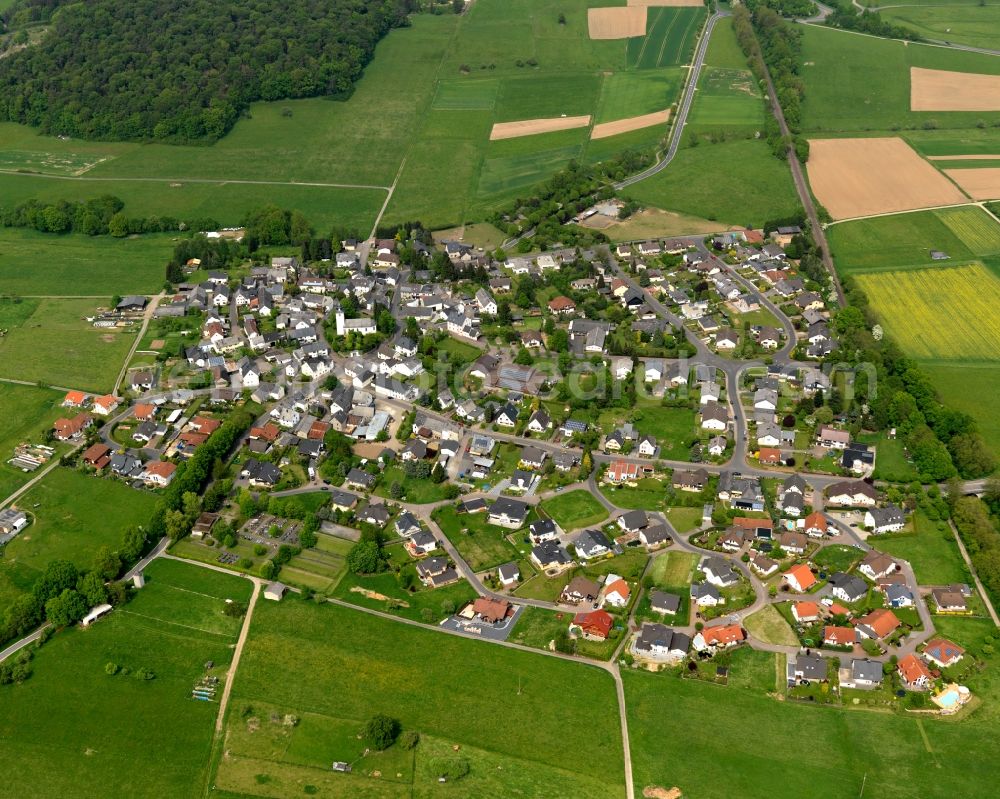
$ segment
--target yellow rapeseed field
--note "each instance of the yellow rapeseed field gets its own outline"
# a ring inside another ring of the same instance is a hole
[[[1000,359],[1000,280],[980,263],[960,266],[862,274],[856,278],[880,318],[885,329],[911,357],[931,359]]]

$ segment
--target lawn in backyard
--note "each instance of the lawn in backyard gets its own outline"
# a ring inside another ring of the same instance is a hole
[[[607,519],[609,514],[600,501],[589,492],[583,489],[556,495],[543,501],[540,507],[547,514],[566,532],[585,527],[595,526]]]
[[[678,532],[685,533],[695,529],[702,525],[703,511],[701,507],[687,507],[679,506],[677,507],[668,507],[664,509],[664,516]]]
[[[780,613],[771,605],[766,605],[762,609],[745,618],[744,623],[747,630],[757,639],[766,643],[790,646],[795,646],[799,644],[798,637]]]
[[[31,474],[9,465],[7,461],[13,454],[14,447],[22,443],[42,443],[45,432],[56,418],[65,415],[61,405],[64,394],[48,389],[4,383],[0,383],[0,418],[3,422],[0,426],[0,499],[5,498],[31,478]],[[0,314],[4,307],[0,303]]]
[[[682,148],[668,169],[629,187],[627,195],[640,203],[667,210],[690,214],[729,225],[759,226],[768,220],[793,215],[798,212],[799,205],[787,163],[774,157],[764,140],[739,140]]]
[[[0,292],[9,295],[106,295],[109,300],[114,295],[157,293],[162,288],[165,268],[173,249],[172,237],[166,234],[148,235],[119,239],[108,236],[61,235],[40,233],[32,230],[13,228],[0,228]]]
[[[88,797],[114,795],[135,797],[200,796],[208,776],[209,754],[218,702],[193,701],[190,690],[205,673],[205,662],[215,662],[211,673],[224,679],[241,621],[223,615],[224,599],[248,600],[251,587],[249,581],[184,564],[156,561],[146,569],[147,583],[132,601],[88,629],[72,628],[56,635],[35,656],[32,676],[21,685],[0,686],[0,701],[5,709],[0,720],[0,762],[6,773],[4,790],[13,796]],[[145,682],[121,671],[113,677],[105,668],[110,663],[130,670],[149,669],[156,677]]]
[[[637,431],[642,435],[654,435],[660,448],[659,457],[672,460],[689,460],[690,441],[696,437],[695,412],[689,407],[667,407],[659,405],[639,406],[633,417],[633,422]]]
[[[84,317],[94,314],[97,305],[107,306],[107,301],[80,299],[41,299],[32,315],[0,339],[0,377],[11,378],[97,392],[110,392],[139,327],[123,330],[94,328]]]
[[[280,603],[260,603],[236,679],[227,724],[227,756],[218,760],[213,784],[224,790],[282,797],[302,794],[303,784],[313,785],[324,796],[396,796],[416,790],[419,796],[444,791],[451,796],[552,794],[588,797],[623,796],[621,735],[615,715],[594,710],[615,707],[615,685],[608,675],[594,668],[409,627],[352,610],[288,598]],[[352,775],[331,775],[330,762],[358,755],[354,734],[376,713],[386,713],[421,735],[411,770],[393,749],[370,760],[355,761]],[[260,740],[242,733],[262,702],[280,715],[293,714],[306,721],[288,730],[281,747],[271,747],[272,734],[266,726]],[[447,754],[468,759],[471,772],[452,786],[439,786],[429,772],[428,759],[454,744],[460,748]],[[384,758],[394,766],[376,783],[368,775]],[[586,738],[566,737],[565,729],[587,725]],[[499,715],[494,710],[502,705],[509,711]],[[476,691],[457,687],[476,684]],[[327,689],[333,679],[338,690]]]
[[[609,501],[622,508],[650,510],[663,510],[665,503],[665,492],[670,486],[669,480],[664,481],[654,478],[641,478],[636,481],[634,486],[625,484],[621,485],[601,485],[600,490]]]
[[[903,442],[897,438],[893,439],[883,438],[876,442],[877,453],[874,476],[878,479],[894,482],[908,483],[919,478],[915,468],[907,459]]]
[[[404,489],[403,499],[408,502],[421,504],[440,501],[446,498],[447,482],[436,483],[428,478],[409,478],[400,466],[390,466],[383,471],[382,476],[375,492],[379,496],[388,498],[393,484],[398,482]]]
[[[915,532],[911,533],[869,537],[868,542],[878,550],[909,561],[914,570],[918,583],[922,585],[939,585],[970,582],[970,576],[962,558],[953,534],[947,522],[932,521],[919,511],[914,517]]]
[[[446,506],[435,511],[433,517],[447,537],[473,569],[478,572],[501,565],[519,558],[521,553],[506,539],[511,531],[488,523],[486,513],[468,514],[459,514],[454,506]]]
[[[818,566],[830,572],[847,571],[862,559],[864,553],[858,547],[836,544],[822,548],[813,556],[812,561]]]

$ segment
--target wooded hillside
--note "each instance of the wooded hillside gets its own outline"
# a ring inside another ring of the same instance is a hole
[[[0,59],[0,118],[37,126],[48,133],[107,140],[155,139],[165,141],[215,140],[225,134],[251,101],[348,94],[373,54],[376,43],[394,26],[405,25],[406,0],[239,0],[128,0],[90,0],[59,7],[51,17],[51,29],[39,43]],[[25,5],[40,6],[32,16],[46,16],[56,3],[25,0]],[[7,19],[18,20],[17,4],[7,13]]]

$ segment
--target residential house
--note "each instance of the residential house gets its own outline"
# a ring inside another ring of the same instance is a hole
[[[655,590],[650,592],[649,597],[651,610],[655,613],[663,615],[676,615],[680,607],[681,599],[678,595]]]
[[[693,647],[700,652],[708,650],[714,651],[729,648],[742,643],[747,636],[739,624],[727,624],[710,627],[706,627],[696,634],[692,642]]]
[[[497,570],[497,577],[502,587],[509,588],[516,584],[521,578],[519,567],[517,563],[511,562],[499,566]]]
[[[862,481],[843,481],[830,485],[827,490],[830,504],[846,507],[874,507],[879,498],[879,492],[871,485]]]
[[[849,603],[854,603],[859,601],[867,595],[868,587],[866,583],[858,577],[841,572],[836,572],[828,579],[832,595],[836,598]]]
[[[612,550],[612,543],[602,531],[598,530],[584,530],[579,534],[574,542],[575,549],[578,557],[585,560],[589,560],[609,554]]]
[[[665,525],[659,524],[654,526],[643,528],[639,533],[639,539],[641,543],[649,549],[660,547],[670,543],[670,538],[668,530]]]
[[[897,664],[897,671],[904,686],[910,690],[926,690],[934,679],[928,667],[913,652],[901,658]]]
[[[938,613],[964,613],[968,611],[968,604],[964,595],[958,591],[951,590],[951,587],[941,587],[931,590],[931,596]]]
[[[585,638],[596,640],[606,640],[614,624],[614,618],[604,610],[595,610],[590,612],[576,614],[570,627],[571,631],[576,630]]]
[[[505,527],[511,529],[516,529],[523,527],[530,508],[526,503],[507,497],[499,497],[490,507],[488,513],[488,520],[490,524]]]
[[[554,540],[549,540],[541,543],[533,547],[531,551],[531,559],[540,569],[547,570],[553,568],[563,567],[569,565],[572,561],[564,547]]]
[[[582,576],[576,576],[565,586],[560,596],[560,601],[569,604],[591,603],[597,600],[600,593],[600,588],[599,584]]]
[[[791,611],[792,615],[798,623],[804,625],[814,623],[820,619],[820,609],[817,603],[809,601],[802,601],[792,603]]]
[[[875,533],[899,532],[905,525],[905,515],[902,509],[893,504],[891,504],[883,508],[871,508],[866,511],[864,519],[864,526]]]
[[[930,661],[935,665],[941,668],[946,668],[951,666],[961,660],[964,655],[965,650],[956,644],[944,638],[937,637],[928,641],[925,646],[923,654]]]
[[[894,572],[898,569],[898,564],[889,555],[872,550],[864,556],[858,569],[859,572],[873,581],[886,576]]]
[[[689,635],[674,630],[662,624],[657,623],[645,622],[642,627],[632,646],[633,652],[640,657],[655,659],[679,659],[686,656],[691,646],[691,641]]]
[[[712,607],[725,603],[717,587],[706,582],[692,583],[690,591],[690,595],[693,602],[700,607]]]
[[[857,642],[857,631],[852,627],[825,626],[823,633],[823,645],[830,646],[843,647],[848,646],[853,647]]]
[[[885,608],[877,608],[856,620],[855,626],[861,636],[872,639],[884,639],[900,627],[901,623],[894,613],[890,610]]]
[[[800,593],[804,593],[817,582],[816,578],[811,569],[805,564],[797,564],[783,574],[783,578],[791,589]]]
[[[739,582],[739,575],[727,560],[722,558],[709,556],[704,558],[698,568],[705,574],[706,581],[711,584],[721,588],[729,587],[735,585]]]

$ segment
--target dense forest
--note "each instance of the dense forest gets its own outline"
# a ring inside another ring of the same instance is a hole
[[[51,21],[51,28],[39,44],[11,52],[0,61],[0,118],[40,127],[46,133],[107,140],[211,141],[223,136],[252,101],[321,96],[347,96],[373,54],[376,43],[394,26],[406,25],[410,0],[291,0],[278,4],[264,0],[129,0],[99,0],[61,5],[55,0],[19,0],[3,16],[11,28],[32,21]]]

